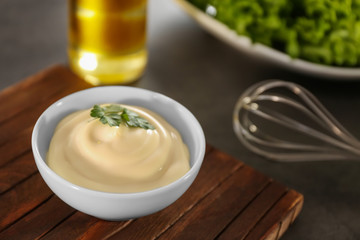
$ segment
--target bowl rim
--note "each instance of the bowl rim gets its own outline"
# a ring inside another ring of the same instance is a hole
[[[57,100],[45,109],[38,118],[32,131],[31,140],[32,151],[34,156],[35,162],[38,168],[41,168],[45,171],[60,184],[71,188],[86,194],[95,196],[128,198],[139,197],[144,197],[161,193],[174,188],[184,181],[185,181],[193,175],[196,175],[202,164],[205,155],[206,143],[204,132],[200,124],[196,118],[187,108],[177,101],[161,93],[150,90],[137,87],[127,86],[96,86],[98,87],[93,87],[71,93]],[[144,191],[139,192],[121,193],[100,191],[87,188],[77,185],[63,178],[53,171],[46,163],[40,153],[38,146],[39,126],[41,121],[51,109],[55,107],[60,103],[78,94],[89,92],[100,88],[103,89],[109,88],[130,89],[133,91],[143,92],[149,94],[154,94],[174,103],[191,116],[193,124],[192,125],[196,128],[199,135],[198,137],[200,141],[199,145],[200,149],[194,157],[194,159],[197,159],[187,172],[180,178],[164,186]],[[42,175],[40,169],[38,169],[41,175]]]

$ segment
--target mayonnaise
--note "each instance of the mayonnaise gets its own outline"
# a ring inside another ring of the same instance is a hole
[[[157,114],[146,109],[134,106],[122,105],[128,109],[135,112],[147,120],[154,126],[156,130],[147,130],[140,128],[130,128],[123,124],[117,127],[111,127],[90,116],[90,109],[74,112],[63,119],[58,125],[52,138],[47,156],[47,163],[52,170],[65,179],[77,185],[90,189],[108,192],[127,193],[145,191],[164,186],[180,178],[190,169],[188,148],[183,142],[181,136],[178,131]]]

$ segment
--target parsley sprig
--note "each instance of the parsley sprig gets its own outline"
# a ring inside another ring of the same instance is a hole
[[[105,106],[94,105],[90,113],[90,116],[100,120],[103,124],[107,124],[112,127],[113,126],[119,126],[120,124],[124,124],[130,127],[137,127],[142,128],[148,130],[148,129],[153,130],[156,128],[152,125],[145,119],[141,117],[136,113],[128,109],[116,104],[112,104]]]

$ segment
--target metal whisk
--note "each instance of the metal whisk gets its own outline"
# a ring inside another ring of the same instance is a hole
[[[236,134],[240,141],[249,149],[258,154],[273,160],[286,162],[295,161],[336,160],[347,159],[360,160],[360,142],[347,131],[325,108],[308,90],[294,83],[278,80],[268,80],[254,85],[245,91],[238,100],[235,107],[233,115],[233,126]]]

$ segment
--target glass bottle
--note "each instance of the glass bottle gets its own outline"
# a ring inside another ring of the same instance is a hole
[[[72,70],[81,77],[93,85],[120,84],[126,84],[134,81],[141,77],[147,64],[146,35],[146,20],[147,0],[68,0],[69,12],[69,31],[68,36],[69,40],[68,49],[69,63]]]

